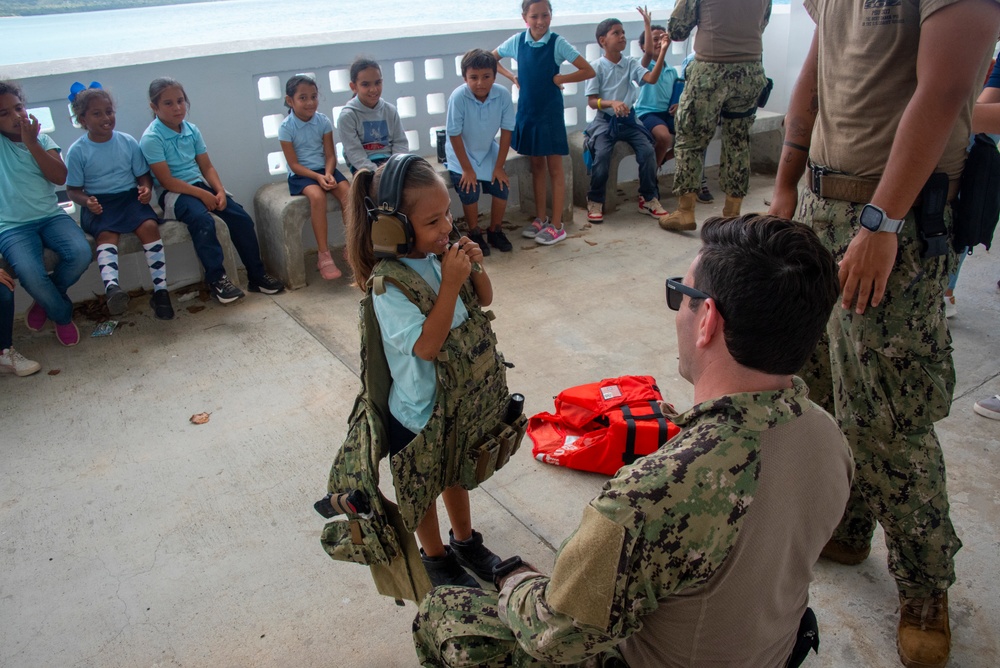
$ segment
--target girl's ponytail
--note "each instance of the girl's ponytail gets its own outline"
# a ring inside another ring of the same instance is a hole
[[[344,212],[348,260],[354,275],[356,284],[363,292],[367,292],[367,282],[377,261],[374,254],[371,236],[371,228],[364,199],[373,193],[374,172],[363,168],[355,173],[348,197],[349,209]]]

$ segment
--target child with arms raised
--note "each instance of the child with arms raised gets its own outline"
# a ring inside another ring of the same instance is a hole
[[[81,335],[72,320],[73,305],[66,292],[80,277],[92,260],[92,250],[79,226],[59,206],[55,186],[65,184],[66,168],[55,142],[41,132],[38,120],[27,112],[21,87],[10,81],[0,81],[0,253],[11,266],[25,289],[35,300],[24,317],[27,327],[34,331],[40,331],[48,319],[54,320],[57,339],[65,346],[77,345]],[[43,248],[53,249],[61,259],[50,277],[43,260]]]
[[[531,156],[533,184],[536,206],[536,215],[533,221],[522,230],[522,235],[544,245],[552,245],[568,237],[561,220],[565,197],[565,178],[561,157],[569,154],[561,88],[563,84],[587,80],[594,76],[594,70],[572,45],[563,38],[549,30],[552,16],[551,3],[547,0],[522,0],[522,17],[529,29],[510,38],[493,51],[494,58],[510,57],[517,61],[520,76],[516,77],[500,64],[498,71],[521,88],[511,146],[519,153]],[[552,190],[552,219],[546,217],[546,170],[551,178]],[[562,62],[571,62],[578,70],[569,74],[559,74]]]
[[[637,121],[634,106],[636,99],[635,88],[658,82],[669,40],[661,40],[655,65],[648,72],[636,58],[622,55],[628,43],[621,20],[611,18],[603,21],[597,26],[596,37],[604,52],[603,56],[592,63],[598,75],[585,86],[589,106],[599,112],[587,130],[593,157],[591,184],[587,195],[588,220],[594,223],[603,223],[603,207],[612,153],[616,142],[625,141],[633,148],[639,168],[639,211],[662,221],[669,214],[658,202],[657,168],[653,137],[643,124]],[[640,8],[645,24],[644,42],[652,42],[650,17],[649,13]]]
[[[354,95],[341,112],[337,121],[345,159],[352,174],[359,169],[374,170],[394,154],[409,153],[409,145],[397,109],[381,98],[383,83],[381,69],[376,61],[359,57],[350,66],[350,87]]]
[[[67,153],[67,193],[80,208],[81,228],[96,239],[98,265],[105,287],[108,310],[113,316],[123,313],[129,300],[128,294],[119,286],[118,244],[121,233],[134,232],[142,243],[154,290],[150,303],[157,319],[171,320],[174,314],[167,289],[164,248],[158,227],[160,220],[149,205],[153,185],[148,166],[136,141],[132,136],[115,130],[115,108],[110,93],[100,88],[77,90],[75,85],[70,97],[74,114],[79,124],[87,133],[73,144]]]
[[[512,131],[515,125],[515,114],[510,92],[504,87],[495,85],[497,66],[496,58],[490,53],[477,48],[465,54],[461,62],[462,76],[466,83],[458,87],[449,98],[446,129],[449,139],[446,148],[446,162],[452,181],[461,201],[469,231],[469,238],[477,244],[485,255],[489,255],[490,245],[504,253],[512,250],[512,245],[503,233],[502,223],[509,193],[509,179],[503,168],[510,147]],[[492,196],[489,226],[487,230],[488,243],[483,237],[478,226],[478,201],[482,191]],[[499,144],[495,138],[498,130],[500,134]]]
[[[342,275],[335,263],[328,248],[328,231],[326,211],[326,193],[331,192],[340,201],[342,213],[347,210],[348,181],[337,168],[332,125],[329,117],[317,111],[319,94],[316,82],[308,76],[297,75],[290,78],[286,84],[285,104],[290,111],[279,127],[278,138],[289,169],[288,184],[291,195],[305,195],[309,201],[313,231],[317,242],[319,270],[322,278],[329,280],[338,278]]]
[[[479,246],[464,236],[456,245],[448,242],[453,228],[448,190],[431,165],[415,155],[394,156],[376,172],[357,171],[351,188],[348,228],[349,260],[361,290],[372,290],[374,311],[391,378],[386,432],[396,495],[405,525],[414,527],[431,584],[479,585],[461,566],[469,567],[481,578],[492,582],[492,567],[499,562],[472,526],[468,491],[486,478],[476,473],[472,453],[504,419],[509,404],[504,365],[487,315],[479,308],[492,302],[492,283],[480,265],[484,256]],[[435,498],[442,496],[452,527],[449,545],[443,543],[439,530]]]
[[[198,128],[186,120],[189,101],[183,86],[175,80],[168,78],[157,78],[149,85],[149,102],[155,117],[140,139],[140,146],[156,180],[163,189],[159,199],[165,218],[176,218],[188,226],[196,252],[205,270],[205,280],[213,297],[223,305],[244,297],[243,291],[232,283],[224,271],[222,248],[216,236],[213,212],[227,224],[234,245],[247,271],[250,291],[271,294],[281,293],[285,286],[265,272],[252,219],[238,202],[226,193],[220,177],[208,154],[206,145]]]
[[[674,100],[675,85],[678,80],[676,71],[671,66],[664,66],[656,83],[641,87],[635,107],[636,115],[653,137],[657,166],[663,165],[672,149],[675,135],[674,118],[676,107]],[[662,25],[650,25],[652,40],[648,41],[645,30],[640,36],[639,43],[644,52],[640,63],[650,72],[655,66],[656,57],[665,39],[669,47],[670,39]],[[645,18],[650,14],[643,8],[641,12]]]

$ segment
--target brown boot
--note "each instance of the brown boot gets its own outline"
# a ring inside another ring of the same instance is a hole
[[[942,668],[948,663],[951,636],[949,623],[947,591],[940,591],[927,598],[907,598],[900,595],[900,618],[897,640],[897,648],[902,664],[908,668]]]
[[[693,192],[682,194],[678,199],[679,203],[677,211],[665,216],[658,218],[659,226],[664,230],[673,231],[695,230],[697,226],[695,220],[694,212],[697,199],[697,194]]]
[[[845,565],[856,565],[861,563],[866,560],[870,553],[870,545],[860,549],[854,548],[831,538],[821,552],[820,557]]]
[[[726,194],[725,202],[722,213],[723,217],[738,217],[741,213],[741,205],[743,198],[741,197],[733,197]]]

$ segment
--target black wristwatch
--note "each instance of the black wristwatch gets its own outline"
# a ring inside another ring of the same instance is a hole
[[[516,555],[502,561],[493,567],[493,582],[498,591],[502,580],[515,571],[523,566],[524,563],[520,556]]]
[[[862,227],[872,232],[887,232],[898,233],[902,228],[904,223],[904,219],[893,219],[889,217],[884,210],[877,206],[869,203],[864,206],[859,217],[859,221]]]

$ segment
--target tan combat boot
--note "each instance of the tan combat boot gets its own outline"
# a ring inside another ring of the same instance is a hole
[[[948,663],[951,636],[949,623],[947,591],[942,591],[925,598],[907,598],[900,595],[900,617],[897,640],[897,648],[902,664],[908,668],[942,668]]]
[[[694,192],[682,194],[678,199],[678,209],[674,212],[670,214],[659,218],[658,222],[660,227],[665,230],[673,231],[694,230],[697,226],[695,221],[694,212],[698,194]]]
[[[738,217],[741,213],[741,205],[743,198],[741,197],[733,197],[726,194],[725,202],[722,213],[723,217]]]

